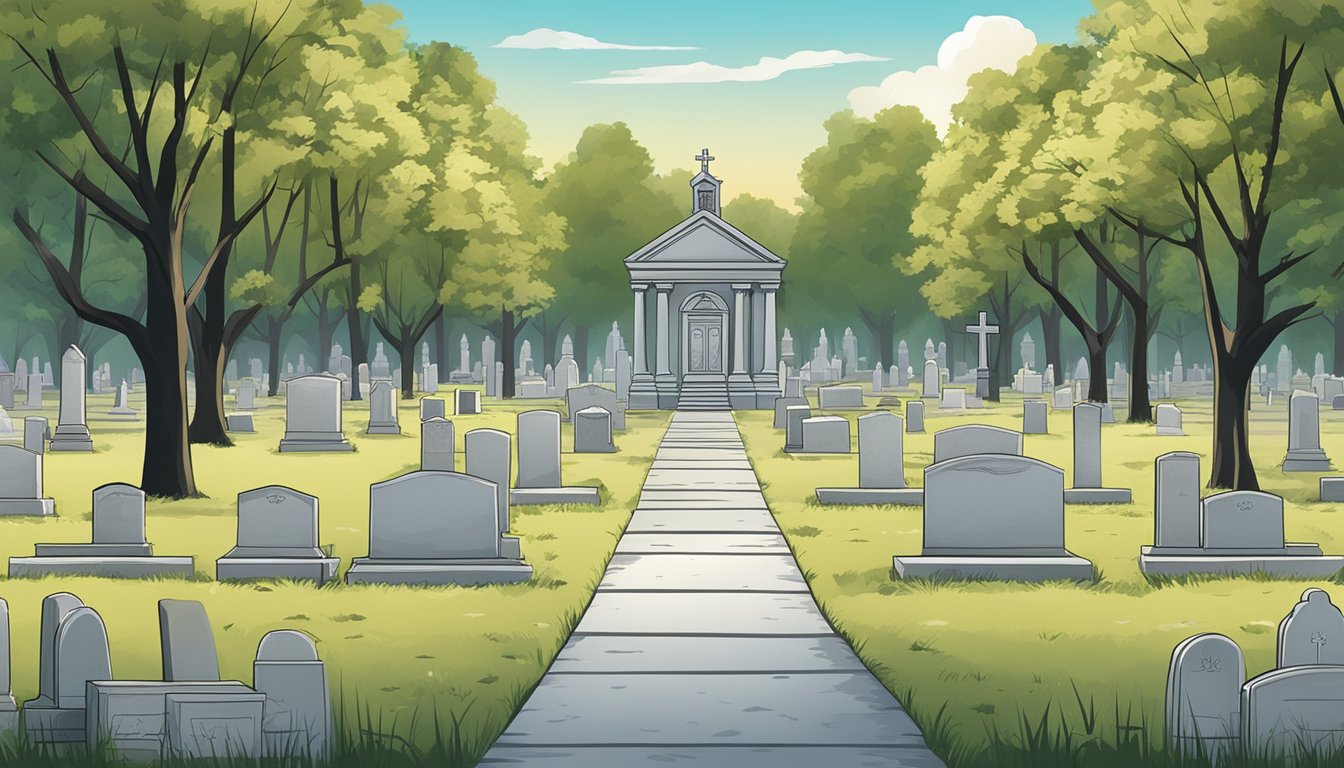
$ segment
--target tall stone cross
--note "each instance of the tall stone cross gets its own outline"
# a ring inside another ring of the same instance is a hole
[[[696,160],[701,162],[702,166],[702,172],[709,174],[709,162],[715,160],[716,158],[709,155],[709,150],[705,147],[701,153],[694,158]]]
[[[966,327],[966,332],[978,335],[978,370],[988,370],[988,336],[999,334],[999,326],[987,324],[987,312],[980,311],[978,324]]]

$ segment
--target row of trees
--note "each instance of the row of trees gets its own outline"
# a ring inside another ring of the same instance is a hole
[[[311,338],[320,368],[333,341],[344,342],[355,366],[367,361],[375,333],[396,350],[409,396],[417,346],[431,337],[443,363],[457,323],[473,323],[498,337],[509,393],[518,334],[527,329],[552,361],[561,332],[573,333],[577,358],[588,362],[589,332],[629,313],[622,257],[686,215],[689,171],[656,174],[648,153],[622,123],[587,128],[570,157],[543,176],[520,120],[502,108],[470,55],[447,44],[409,46],[391,11],[354,0],[263,0],[215,10],[192,3],[124,3],[93,16],[56,1],[2,9],[0,131],[13,226],[0,232],[33,254],[0,288],[13,301],[15,354],[36,335],[93,352],[120,336],[141,361],[149,399],[143,488],[160,497],[194,495],[191,443],[228,444],[222,409],[224,365],[240,344],[264,345],[277,387],[283,347],[299,328]],[[962,319],[987,305],[1007,339],[1038,323],[1047,361],[1065,372],[1063,352],[1076,338],[1091,362],[1092,399],[1105,400],[1108,355],[1118,341],[1131,373],[1130,420],[1147,420],[1147,359],[1157,332],[1183,343],[1203,326],[1215,372],[1215,448],[1211,486],[1256,487],[1245,439],[1249,372],[1284,331],[1318,316],[1334,336],[1336,371],[1344,364],[1344,300],[1322,248],[1339,232],[1341,180],[1326,161],[1344,138],[1344,111],[1328,60],[1344,30],[1331,5],[1319,0],[1281,9],[1270,0],[1224,5],[1116,0],[1084,21],[1084,44],[1039,47],[1011,75],[991,70],[975,76],[945,138],[914,108],[895,107],[866,120],[844,111],[826,121],[827,141],[802,163],[800,214],[743,194],[725,206],[725,217],[792,262],[780,310],[799,329],[834,322],[861,323],[874,361],[894,361],[898,330],[929,329],[931,313],[955,349]],[[1012,343],[998,343],[994,367],[1003,385],[1014,367]],[[195,403],[187,403],[187,368],[198,381]]]

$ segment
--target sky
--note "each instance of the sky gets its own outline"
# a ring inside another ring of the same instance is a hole
[[[895,103],[915,104],[940,128],[946,125],[948,106],[959,98],[967,75],[991,65],[1006,70],[1034,44],[1073,42],[1079,20],[1092,11],[1088,0],[922,0],[833,0],[826,3],[682,0],[678,2],[551,0],[385,0],[398,9],[412,42],[444,41],[464,48],[476,56],[482,72],[498,84],[498,101],[527,122],[533,151],[548,169],[571,153],[585,126],[623,121],[651,154],[657,171],[695,167],[694,156],[706,146],[717,159],[711,170],[723,181],[726,200],[742,192],[769,198],[791,209],[802,192],[797,176],[803,158],[826,141],[824,121],[845,108],[867,115]]]

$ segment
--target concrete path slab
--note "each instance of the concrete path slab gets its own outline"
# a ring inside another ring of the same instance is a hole
[[[943,762],[928,749],[917,726],[830,626],[817,607],[766,503],[730,413],[681,411],[674,416],[628,526],[586,612],[549,671],[481,764],[576,768],[684,765],[700,768],[797,768],[853,766],[943,768]]]

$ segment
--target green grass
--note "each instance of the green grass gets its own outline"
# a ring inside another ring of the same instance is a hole
[[[236,448],[195,447],[196,478],[205,498],[173,502],[150,500],[146,531],[157,555],[194,555],[195,578],[133,581],[80,577],[3,580],[0,594],[10,605],[14,695],[20,702],[36,695],[41,600],[55,591],[72,591],[100,613],[108,627],[113,671],[118,679],[160,679],[157,602],[161,597],[203,601],[214,629],[223,678],[249,681],[257,644],[267,631],[289,627],[311,633],[326,664],[333,697],[347,704],[343,765],[473,765],[507,724],[553,659],[589,600],[631,512],[669,413],[629,413],[627,431],[617,434],[618,454],[571,454],[572,428],[563,425],[563,476],[566,484],[602,486],[602,506],[514,507],[511,526],[536,574],[527,584],[465,588],[310,585],[282,582],[228,584],[213,582],[214,561],[233,546],[236,536],[236,493],[268,484],[283,484],[320,498],[321,543],[342,559],[342,576],[352,557],[367,555],[368,485],[419,468],[418,402],[408,401],[399,407],[403,436],[366,436],[367,402],[346,404],[343,427],[358,451],[347,454],[278,454],[284,412],[283,399],[258,399],[255,434],[234,435]],[[107,482],[139,483],[144,422],[119,422],[103,414],[111,407],[111,396],[90,396],[88,411],[96,454],[47,454],[46,493],[55,499],[58,516],[51,519],[0,518],[7,556],[31,555],[34,543],[90,541],[90,491]],[[483,415],[454,417],[458,469],[462,470],[465,432],[482,426],[516,432],[515,414],[521,410],[558,407],[555,401],[487,401]],[[26,753],[8,761],[0,751],[0,763],[37,765],[38,756]],[[54,408],[43,413],[55,423]]]
[[[1187,437],[1156,437],[1152,425],[1106,424],[1103,431],[1103,479],[1107,485],[1133,488],[1134,504],[1066,508],[1066,546],[1094,563],[1101,577],[1090,583],[1025,584],[937,579],[902,582],[893,578],[891,556],[920,553],[923,515],[918,507],[817,506],[814,488],[857,483],[857,456],[790,456],[781,452],[782,430],[774,430],[770,412],[741,412],[736,415],[752,462],[765,487],[765,495],[824,612],[888,688],[909,704],[935,749],[955,766],[1201,765],[1163,751],[1165,676],[1173,647],[1183,639],[1203,631],[1227,634],[1244,649],[1249,676],[1273,668],[1277,625],[1308,586],[1323,586],[1344,604],[1344,593],[1327,580],[1278,579],[1261,576],[1147,580],[1138,570],[1139,546],[1152,543],[1153,459],[1162,453],[1179,450],[1200,453],[1206,476],[1211,446],[1211,400],[1181,401]],[[1318,473],[1282,473],[1278,467],[1286,450],[1286,400],[1283,404],[1252,409],[1253,453],[1263,489],[1284,496],[1287,540],[1319,542],[1327,554],[1344,553],[1344,506],[1316,502]],[[929,400],[925,434],[904,436],[907,483],[922,486],[922,470],[932,459],[933,432],[956,424],[979,423],[1021,429],[1021,396],[1006,396],[1002,404],[958,415],[941,414]],[[1048,435],[1025,436],[1026,454],[1063,468],[1069,484],[1072,465],[1071,417],[1051,410]],[[1321,411],[1323,449],[1344,464],[1344,412]],[[1231,764],[1273,765],[1261,757],[1241,755]],[[861,412],[836,411],[829,414],[855,419]]]

